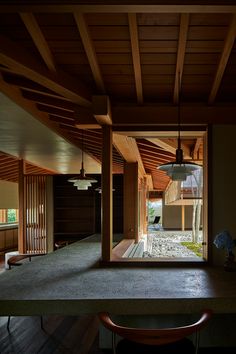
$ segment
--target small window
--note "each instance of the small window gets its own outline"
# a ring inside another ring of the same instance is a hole
[[[17,223],[18,221],[18,209],[0,209],[0,224],[6,224]]]

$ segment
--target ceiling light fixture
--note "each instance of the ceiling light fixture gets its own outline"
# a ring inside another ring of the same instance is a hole
[[[69,182],[73,183],[74,186],[77,187],[77,190],[89,190],[87,189],[93,185],[91,184],[97,182],[98,181],[93,178],[86,176],[85,172],[83,159],[84,149],[83,129],[82,131],[82,146],[81,151],[82,155],[82,159],[80,173],[79,175],[69,178],[68,181]]]
[[[183,151],[181,147],[181,140],[180,133],[181,129],[180,120],[180,99],[179,97],[178,108],[178,143],[176,151],[176,157],[175,161],[163,164],[156,168],[160,170],[166,172],[167,175],[174,181],[185,181],[187,177],[193,174],[193,172],[202,168],[202,166],[194,163],[184,161],[183,158]],[[180,72],[179,74],[179,94],[180,92]]]

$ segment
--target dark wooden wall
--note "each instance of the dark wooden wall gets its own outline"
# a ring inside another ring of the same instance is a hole
[[[78,190],[72,185],[74,184],[68,182],[69,175],[58,175],[53,177],[54,191],[54,237],[55,241],[66,240],[79,240],[89,235],[101,232],[101,194],[95,190],[98,186],[101,186],[101,175],[92,175],[98,182],[87,190],[83,191]],[[123,233],[123,175],[113,175],[113,183],[115,191],[113,193],[113,229],[114,233]]]

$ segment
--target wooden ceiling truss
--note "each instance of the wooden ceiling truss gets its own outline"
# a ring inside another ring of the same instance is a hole
[[[235,124],[236,108],[236,71],[235,67],[236,51],[235,41],[236,31],[236,6],[233,1],[214,1],[191,5],[179,5],[177,1],[159,1],[155,4],[147,1],[142,4],[130,4],[126,2],[101,5],[100,1],[93,1],[92,5],[83,1],[72,2],[66,1],[40,4],[21,1],[15,2],[10,0],[0,2],[0,86],[2,92],[37,119],[77,147],[81,147],[81,135],[83,129],[87,153],[101,163],[102,137],[101,125],[108,124],[114,128],[113,171],[123,172],[123,161],[138,161],[140,176],[151,174],[154,188],[161,191],[165,189],[170,179],[156,169],[157,165],[174,159],[176,141],[170,138],[160,138],[144,135],[137,138],[119,135],[119,128],[129,127],[134,130],[141,126],[150,127],[155,131],[164,126],[177,128],[178,116],[178,105],[180,105],[181,121],[182,126],[195,126],[204,127],[213,123]],[[182,138],[182,146],[186,160],[202,161],[202,137]],[[1,177],[16,181],[14,158],[10,161],[1,156]],[[4,165],[7,161],[9,168]]]

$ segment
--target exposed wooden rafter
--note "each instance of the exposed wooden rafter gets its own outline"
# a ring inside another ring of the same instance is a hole
[[[22,13],[24,12],[20,13],[21,18],[34,42],[34,43],[38,50],[47,67],[50,71],[56,72],[56,65],[50,49],[38,24],[36,20],[34,15],[31,13]]]
[[[134,69],[135,82],[137,98],[138,103],[141,104],[143,103],[143,97],[142,80],[141,67],[140,60],[139,41],[138,36],[137,19],[136,14],[132,14],[128,13],[129,26],[130,36],[132,52],[133,65]]]
[[[0,63],[1,63],[10,67],[29,79],[34,81],[39,84],[61,95],[66,97],[75,103],[82,105],[89,106],[90,104],[90,95],[87,88],[80,83],[72,77],[69,76],[60,70],[61,71],[57,70],[57,74],[52,73],[48,70],[44,68],[41,64],[25,50],[20,46],[7,38],[1,35],[0,36]]]
[[[77,26],[83,43],[84,49],[87,55],[88,60],[91,68],[96,85],[100,93],[105,93],[105,87],[100,68],[98,62],[96,54],[92,40],[90,35],[89,30],[87,25],[83,14],[75,11],[74,15],[75,21]]]
[[[143,165],[142,159],[136,142],[135,139],[122,135],[114,133],[113,134],[113,144],[123,157],[125,161],[129,163],[134,162],[138,162],[138,166],[139,174],[142,176],[146,175],[145,174],[145,169]]]
[[[155,144],[161,147],[167,151],[173,153],[171,154],[175,154],[177,146],[177,142],[176,140],[168,139],[149,138],[148,138],[147,140],[148,140],[154,144]],[[184,158],[188,159],[192,159],[189,147],[187,147],[182,141],[181,143],[181,147],[183,150]]]
[[[50,129],[55,132],[61,136],[67,141],[74,144],[75,145],[77,145],[74,139],[68,135],[66,131],[62,130],[57,124],[51,121],[50,120],[47,113],[44,112],[37,109],[35,103],[32,102],[22,97],[21,93],[19,88],[15,88],[6,83],[2,78],[1,73],[0,75],[0,88],[1,92],[7,96],[14,102],[17,104]]]
[[[177,58],[176,67],[175,77],[174,92],[174,99],[173,97],[174,104],[178,104],[179,102],[179,97],[180,93],[179,91],[181,87],[182,77],[184,62],[185,53],[186,49],[187,37],[189,21],[189,14],[181,14],[180,17],[179,42],[178,40],[178,44]]]
[[[227,36],[226,36],[223,49],[221,55],[217,70],[215,76],[211,90],[208,101],[209,104],[213,104],[214,102],[220,86],[225,70],[235,41],[236,33],[236,14],[234,14],[232,18],[231,24],[230,24]]]

